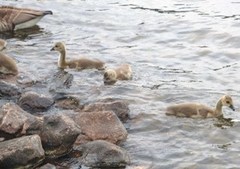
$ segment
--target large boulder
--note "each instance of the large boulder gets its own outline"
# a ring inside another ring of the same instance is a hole
[[[2,142],[0,142],[0,168],[4,169],[13,168],[33,168],[38,165],[43,161],[45,157],[43,148],[42,147],[40,137],[37,135],[32,135],[30,136],[26,136]]]
[[[3,105],[0,110],[0,137],[4,137],[3,138],[7,137],[11,138],[23,135],[24,133],[25,135],[28,130],[35,128],[35,129],[41,126],[41,118],[34,116],[28,113],[23,110],[17,105],[14,103],[8,103],[4,105]]]
[[[56,158],[64,155],[70,152],[75,141],[79,134],[81,134],[81,131],[78,125],[70,118],[64,115],[52,115],[48,116],[44,116],[43,122],[43,126],[41,131],[39,134],[41,138],[44,150],[46,155],[51,158]]]
[[[42,112],[47,110],[54,104],[54,100],[50,97],[43,95],[39,94],[35,92],[29,91],[31,92],[27,92],[21,95],[20,99],[18,100],[18,104],[22,109],[31,113]]]
[[[3,97],[10,97],[19,96],[21,93],[21,89],[17,86],[14,84],[6,82],[2,80],[0,80],[0,96]]]
[[[81,129],[83,134],[79,136],[76,142],[76,144],[80,144],[85,143],[89,141],[96,140],[106,140],[112,143],[117,144],[121,142],[126,140],[128,134],[125,128],[119,119],[116,115],[116,114],[110,111],[101,111],[99,112],[83,112],[77,115],[73,120],[79,125]]]
[[[107,99],[101,100],[97,102],[92,104],[84,105],[82,111],[88,112],[97,111],[111,111],[115,113],[119,118],[122,122],[126,122],[128,120],[129,116],[130,109],[129,109],[128,105],[125,101],[117,99],[112,99],[111,98]]]
[[[81,152],[82,152],[81,160],[83,164],[84,165],[88,167],[99,168],[115,168],[124,167],[128,164],[130,163],[130,158],[127,152],[122,148],[114,144],[101,140],[96,140],[98,141],[93,141],[82,145],[76,148]]]

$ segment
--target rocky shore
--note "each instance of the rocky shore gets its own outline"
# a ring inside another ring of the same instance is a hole
[[[39,168],[43,169],[48,168],[63,168],[53,161],[60,158],[64,159],[69,155],[79,161],[82,166],[100,168],[121,168],[130,164],[130,157],[127,151],[118,145],[122,143],[127,139],[128,133],[123,124],[129,119],[129,110],[127,101],[112,98],[100,100],[93,103],[89,103],[81,105],[79,100],[73,96],[56,97],[58,88],[69,88],[73,79],[67,72],[59,71],[53,77],[49,85],[48,94],[43,94],[30,89],[37,83],[29,81],[20,84],[17,80],[0,80],[0,101],[3,101],[0,108],[0,168]],[[48,109],[53,109],[51,113],[47,113]]]

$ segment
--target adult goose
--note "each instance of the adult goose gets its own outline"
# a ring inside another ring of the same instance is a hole
[[[1,6],[0,9],[0,32],[11,31],[27,28],[34,26],[35,24],[41,20],[41,18],[45,16],[45,15],[52,14],[52,11],[45,11],[30,9],[24,8],[20,8],[8,6]]]
[[[207,118],[218,117],[222,115],[222,107],[224,106],[228,107],[234,111],[235,111],[233,104],[233,102],[231,96],[227,95],[223,95],[218,101],[215,108],[213,109],[205,105],[198,103],[185,103],[169,106],[166,111],[166,115],[171,115],[181,117],[202,118]]]

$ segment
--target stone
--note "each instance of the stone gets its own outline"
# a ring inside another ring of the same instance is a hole
[[[63,109],[79,109],[81,107],[79,103],[80,102],[79,99],[76,98],[71,96],[69,96],[65,97],[59,98],[55,100],[55,107]]]
[[[9,140],[8,141],[0,142],[0,168],[33,168],[42,163],[45,157],[43,147],[42,149],[41,141],[40,137],[37,135],[33,135],[29,136],[26,136]]]
[[[21,95],[20,99],[18,100],[18,104],[22,109],[31,113],[33,113],[42,112],[47,110],[54,104],[54,100],[50,97],[48,97],[44,95],[39,94],[35,92],[29,91],[31,92],[27,92]]]
[[[39,118],[28,113],[23,110],[17,105],[14,103],[7,103],[1,107],[0,112],[0,137],[6,138],[7,137],[13,138],[14,137],[20,136],[26,133],[29,128],[33,127],[35,128],[40,125],[41,121],[40,118]]]
[[[56,71],[50,81],[49,90],[50,92],[57,93],[63,91],[63,89],[70,88],[72,84],[73,79],[73,75],[61,69],[57,72]]]
[[[85,143],[89,141],[96,140],[105,140],[115,144],[117,144],[121,142],[126,140],[128,134],[125,128],[115,113],[108,111],[102,111],[98,112],[83,112],[77,115],[73,120],[80,126],[82,133],[78,138],[76,142],[76,144],[80,144]]]
[[[107,99],[101,100],[97,102],[92,104],[84,105],[82,111],[88,112],[95,111],[111,111],[115,113],[122,122],[126,122],[129,118],[129,114],[130,110],[127,103],[126,102],[122,100],[113,99],[109,98],[111,99]]]
[[[21,89],[17,86],[14,84],[6,82],[2,80],[0,82],[0,96],[3,97],[10,97],[19,96],[21,93]]]
[[[43,123],[42,131],[39,134],[41,138],[44,150],[46,155],[51,158],[56,158],[65,155],[70,152],[75,141],[79,134],[81,134],[81,131],[78,125],[70,118],[64,115],[51,115],[49,116],[44,116]]]
[[[38,168],[40,169],[56,169],[56,166],[53,165],[49,163],[48,163],[40,167]]]
[[[129,155],[126,150],[114,144],[101,140],[97,140],[95,141],[89,142],[85,144],[79,146],[77,149],[82,152],[81,161],[84,165],[88,167],[98,168],[115,168],[124,167],[128,164],[130,163],[130,159]]]

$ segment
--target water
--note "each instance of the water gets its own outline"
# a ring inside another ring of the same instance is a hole
[[[239,101],[240,80],[239,76],[240,36],[240,1],[234,0],[197,0],[193,1],[187,0],[148,1],[126,0],[119,1],[115,0],[96,1],[92,0],[81,1],[77,0],[57,0],[53,1],[37,0],[1,0],[2,4],[50,10],[55,14],[42,19],[37,30],[29,32],[20,31],[16,33],[14,37],[7,39],[9,45],[7,53],[17,59],[20,72],[29,74],[38,81],[46,83],[53,73],[57,71],[56,65],[58,54],[50,51],[54,43],[58,41],[64,41],[67,46],[68,58],[73,58],[81,55],[93,58],[98,58],[106,62],[108,67],[113,67],[122,63],[128,63],[132,65],[133,71],[133,80],[125,82],[119,82],[113,86],[103,86],[102,72],[85,70],[80,72],[69,70],[74,76],[72,87],[66,91],[70,95],[78,96],[82,103],[90,102],[110,97],[127,99],[130,104],[132,120],[127,124],[129,135],[123,146],[131,154],[132,164],[127,168],[133,168],[139,166],[156,169],[203,168],[219,169],[224,168],[239,168],[239,144],[240,136],[238,132],[240,128]],[[233,96],[235,106],[237,110],[233,112],[227,108],[223,110],[226,117],[233,118],[235,122],[228,125],[216,125],[220,122],[215,119],[193,119],[169,117],[164,114],[166,106],[177,103],[191,101],[200,102],[214,107],[218,99],[225,93]],[[46,89],[35,87],[35,90],[48,93]]]

